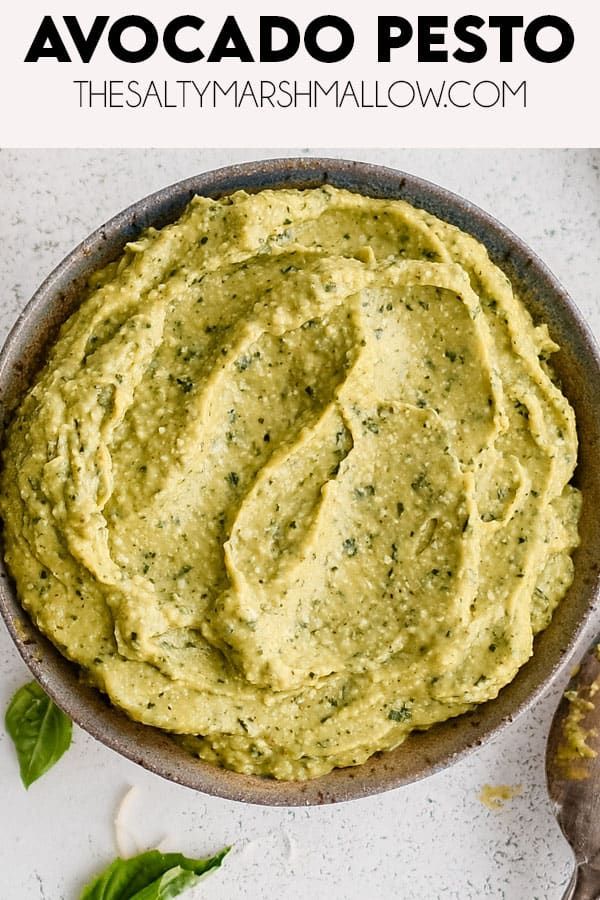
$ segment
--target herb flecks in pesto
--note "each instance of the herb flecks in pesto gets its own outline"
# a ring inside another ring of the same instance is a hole
[[[393,708],[389,710],[388,719],[397,722],[406,722],[412,718],[412,712],[408,704],[403,704],[398,708]]]
[[[533,634],[545,627],[571,582],[580,498],[570,482],[578,450],[572,409],[552,380],[550,339],[544,326],[533,323],[505,277],[471,236],[401,201],[371,199],[326,186],[310,191],[281,190],[193,200],[176,224],[142,234],[118,260],[96,274],[7,432],[0,496],[7,560],[24,605],[47,636],[133,719],[175,733],[191,753],[241,772],[290,779],[314,777],[398,745],[411,730],[421,730],[496,696],[531,655]]]

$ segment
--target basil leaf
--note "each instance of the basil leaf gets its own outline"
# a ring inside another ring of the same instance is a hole
[[[196,885],[201,878],[193,872],[177,866],[169,870],[156,881],[153,882],[141,891],[134,895],[130,900],[167,900],[170,898],[176,897],[188,888]]]
[[[157,850],[150,850],[129,859],[117,858],[98,876],[84,888],[79,900],[161,900],[172,897],[196,883],[200,875],[220,866],[223,859],[231,848],[227,847],[212,857],[201,859],[191,859],[177,853],[162,854]]]
[[[21,779],[27,788],[57,762],[70,746],[72,735],[72,724],[69,718],[57,707],[36,682],[32,682],[20,688],[13,697],[6,712],[5,719],[6,728],[15,745],[20,768]]]

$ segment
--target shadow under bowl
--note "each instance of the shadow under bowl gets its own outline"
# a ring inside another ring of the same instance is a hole
[[[212,795],[256,804],[294,806],[339,802],[382,792],[423,778],[449,766],[507,727],[517,715],[530,707],[570,660],[598,591],[600,554],[600,381],[600,357],[592,335],[566,291],[534,253],[520,239],[486,213],[456,195],[419,178],[388,168],[344,160],[300,158],[262,161],[232,166],[195,176],[158,191],[118,214],[75,248],[43,282],[19,318],[0,353],[0,412],[4,426],[35,376],[62,323],[76,309],[90,274],[119,255],[125,243],[135,239],[146,226],[160,227],[175,220],[196,193],[216,198],[242,188],[251,192],[267,188],[310,188],[326,183],[374,197],[401,198],[469,232],[486,246],[492,259],[506,273],[535,320],[545,321],[561,349],[552,359],[563,390],[576,412],[580,447],[575,481],[582,492],[581,543],[575,554],[575,579],[547,629],[536,638],[533,656],[498,697],[461,716],[412,735],[394,751],[376,754],[361,766],[333,770],[328,775],[304,782],[283,782],[235,773],[198,760],[179,747],[166,732],[136,723],[110,704],[100,692],[82,683],[77,667],[66,660],[32,623],[19,604],[11,577],[0,563],[0,612],[25,663],[56,703],[83,729],[112,749],[166,779]]]

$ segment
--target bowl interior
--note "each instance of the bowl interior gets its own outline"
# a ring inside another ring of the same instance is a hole
[[[17,601],[14,586],[3,565],[0,569],[0,610],[23,659],[54,700],[86,731],[123,755],[166,778],[198,790],[226,798],[271,805],[300,805],[336,802],[376,793],[416,780],[444,768],[485,741],[536,700],[546,685],[567,665],[597,592],[600,554],[600,524],[594,512],[600,507],[600,363],[593,337],[566,292],[536,256],[518,238],[478,208],[443,189],[415,177],[381,167],[339,160],[315,159],[282,159],[234,166],[202,174],[166,188],[123,211],[81,243],[42,284],[15,325],[0,355],[0,412],[4,425],[34,376],[60,325],[77,306],[89,274],[118,255],[124,244],[150,225],[159,227],[176,219],[195,193],[215,197],[243,188],[249,191],[286,186],[304,188],[328,183],[376,197],[402,198],[471,233],[486,246],[493,260],[505,271],[535,319],[544,320],[562,350],[552,359],[564,391],[576,411],[580,447],[576,481],[584,496],[580,527],[581,545],[575,553],[575,581],[545,631],[536,638],[534,655],[496,699],[480,706],[472,712],[412,735],[395,751],[377,754],[360,767],[341,769],[305,783],[282,782],[237,774],[193,759],[164,732],[133,722],[80,680],[78,671],[35,629]]]

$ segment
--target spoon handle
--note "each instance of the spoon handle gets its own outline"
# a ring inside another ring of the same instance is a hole
[[[599,900],[600,896],[600,872],[596,869],[592,868],[584,864],[576,867],[570,882],[563,897],[563,900]]]

